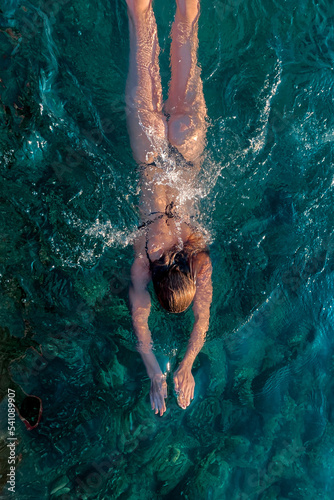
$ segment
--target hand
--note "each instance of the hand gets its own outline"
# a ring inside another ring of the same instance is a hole
[[[174,375],[174,383],[175,391],[178,395],[177,401],[179,405],[182,409],[186,409],[190,404],[191,401],[194,397],[194,393],[195,381],[190,368],[180,366]]]
[[[158,373],[151,378],[151,382],[150,397],[152,409],[155,410],[155,414],[158,414],[160,412],[161,417],[166,410],[166,407],[164,399],[167,398],[167,388],[166,377],[162,373]]]

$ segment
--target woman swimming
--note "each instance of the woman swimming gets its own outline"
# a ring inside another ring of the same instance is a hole
[[[131,271],[130,301],[134,330],[138,339],[138,348],[151,381],[150,399],[153,410],[161,415],[166,411],[167,383],[152,350],[152,340],[148,325],[151,301],[147,286],[151,279],[160,303],[167,311],[177,313],[186,310],[192,302],[195,321],[185,355],[178,369],[174,374],[174,385],[178,398],[178,404],[185,409],[193,398],[195,382],[191,372],[195,358],[203,346],[208,328],[212,293],[211,275],[212,269],[207,246],[202,233],[191,218],[192,202],[184,192],[194,183],[200,167],[206,132],[206,109],[199,69],[197,62],[199,0],[176,0],[177,6],[172,32],[171,57],[171,77],[168,99],[163,108],[158,56],[159,48],[156,23],[152,7],[152,0],[127,0],[130,36],[130,58],[126,94],[128,128],[133,155],[140,167],[140,186],[141,190],[140,213],[142,221],[135,244],[135,258]]]

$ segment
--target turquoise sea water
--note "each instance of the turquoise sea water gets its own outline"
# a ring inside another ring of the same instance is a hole
[[[194,366],[196,385],[195,399],[185,412],[178,407],[172,390],[172,372],[183,354],[191,329],[191,311],[177,317],[163,312],[153,298],[150,325],[161,365],[171,367],[166,415],[155,417],[149,406],[149,382],[135,346],[128,306],[129,272],[132,260],[131,242],[138,224],[138,176],[127,136],[124,93],[128,59],[128,32],[125,2],[118,0],[0,1],[0,169],[0,244],[1,432],[0,467],[3,498],[19,500],[130,499],[249,500],[332,499],[334,486],[333,311],[333,143],[334,7],[330,1],[203,0],[199,31],[199,57],[210,124],[203,167],[194,196],[197,201],[198,219],[210,234],[214,293],[208,339]],[[7,387],[40,397],[44,405],[40,424],[30,432],[16,415],[16,493],[7,491]],[[161,49],[161,75],[166,90],[169,77],[169,35],[175,4],[156,0],[155,6]]]

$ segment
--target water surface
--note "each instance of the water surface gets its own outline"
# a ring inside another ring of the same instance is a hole
[[[128,61],[128,34],[126,10],[123,0],[1,1],[0,6],[0,93],[1,97],[0,146],[1,189],[0,198],[0,249],[1,299],[0,314],[2,395],[15,383],[43,400],[43,417],[37,428],[28,432],[17,416],[16,500],[52,499],[159,499],[242,500],[331,499],[333,486],[333,269],[333,193],[332,144],[334,135],[333,100],[333,6],[329,1],[203,0],[199,31],[199,56],[210,123],[203,167],[195,194],[199,221],[210,234],[214,293],[208,339],[194,366],[196,385],[195,399],[187,411],[180,410],[170,388],[165,417],[155,417],[149,406],[149,381],[136,349],[128,305],[129,274],[133,253],[131,244],[138,224],[138,176],[127,137],[124,93]],[[191,311],[176,317],[163,312],[153,298],[150,325],[161,365],[176,367],[188,342],[192,323]],[[170,34],[174,3],[155,0],[161,50],[161,72],[164,88],[168,89]],[[7,398],[1,401],[1,436],[5,445]],[[1,473],[7,474],[7,449],[1,448]]]

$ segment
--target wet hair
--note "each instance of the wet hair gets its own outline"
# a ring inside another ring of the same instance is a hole
[[[194,256],[202,252],[208,253],[208,249],[204,242],[203,237],[197,234],[192,234],[184,245],[182,251],[176,247],[172,247],[169,251],[164,253],[161,258],[155,261],[151,262],[150,266],[152,275],[152,280],[155,292],[162,307],[169,312],[174,313],[180,313],[184,311],[189,307],[193,300],[196,292],[196,276],[197,270],[194,261]]]

